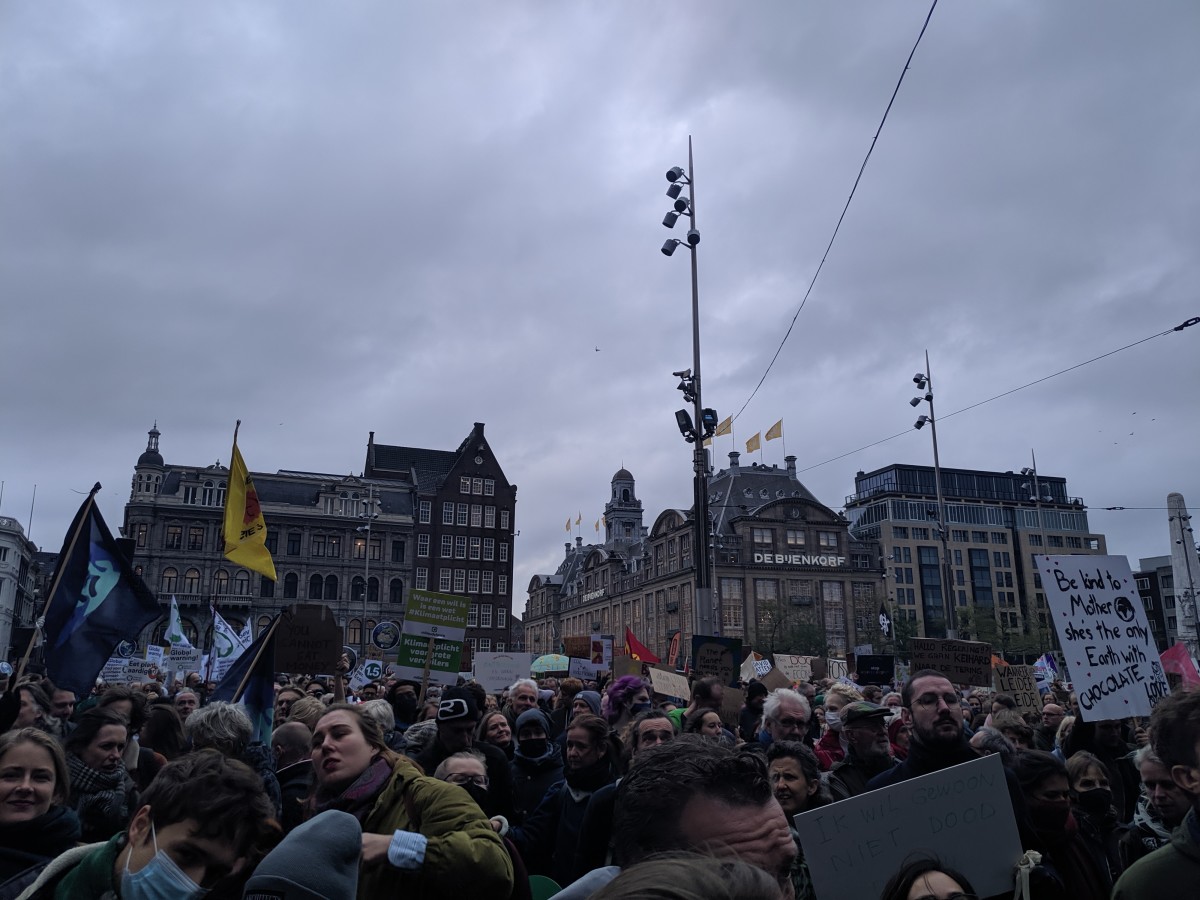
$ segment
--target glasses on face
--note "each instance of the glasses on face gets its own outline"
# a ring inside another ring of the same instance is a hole
[[[320,698],[324,692],[319,689],[311,689],[307,691],[307,696]]]
[[[447,775],[446,782],[462,786],[468,784],[472,784],[486,788],[489,786],[489,778],[485,775],[470,775],[458,773]]]
[[[960,702],[958,697],[955,693],[938,694],[930,693],[919,696],[914,701],[916,705],[926,708],[931,708],[936,707],[943,702],[948,706],[952,708],[958,707]]]

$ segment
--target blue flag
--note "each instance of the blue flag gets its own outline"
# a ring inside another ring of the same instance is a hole
[[[90,694],[97,676],[120,642],[124,640],[136,641],[142,630],[162,614],[158,602],[120,550],[95,504],[94,496],[101,486],[97,483],[77,514],[65,538],[53,581],[43,629],[47,673],[57,687],[75,692],[80,698]]]
[[[225,676],[210,695],[210,699],[234,703],[242,701],[254,727],[254,741],[260,741],[270,746],[275,695],[274,682],[275,632],[280,617],[276,617],[270,624],[230,667]]]

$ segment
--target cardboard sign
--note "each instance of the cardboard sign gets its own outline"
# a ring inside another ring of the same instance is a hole
[[[774,662],[776,668],[780,669],[790,682],[806,682],[811,680],[813,675],[812,657],[775,653]]]
[[[403,633],[397,649],[397,663],[390,669],[398,680],[413,680],[421,684],[429,648],[429,638]],[[461,642],[433,639],[433,653],[430,659],[429,683],[451,687],[456,684],[460,670],[463,646]]]
[[[771,692],[781,688],[790,688],[792,682],[777,668],[770,670],[763,678],[758,680]]]
[[[654,693],[686,702],[690,701],[691,695],[690,685],[685,677],[674,672],[669,672],[652,666],[649,671]]]
[[[858,683],[862,685],[874,685],[883,686],[892,682],[894,675],[894,657],[890,655],[862,655],[856,657],[856,670],[858,677]]]
[[[994,754],[794,816],[794,822],[802,844],[816,895],[823,900],[853,900],[880,896],[883,886],[909,855],[918,852],[936,853],[943,864],[963,872],[979,896],[1007,895],[1013,891],[1015,866],[1023,854],[1000,758]]]
[[[1090,722],[1148,715],[1170,690],[1127,559],[1122,556],[1067,555],[1035,557],[1083,720]]]
[[[342,654],[343,632],[328,607],[317,604],[298,604],[293,606],[282,616],[275,633],[275,671],[299,674],[333,673]]]
[[[614,658],[612,674],[614,679],[618,679],[627,675],[633,675],[641,677],[643,672],[643,663],[631,656],[623,655]]]
[[[738,731],[741,710],[745,702],[745,692],[739,688],[723,687],[722,704],[719,712],[723,724],[736,735]]]
[[[457,642],[461,644],[465,637],[465,631],[471,600],[469,596],[436,593],[414,589],[410,594],[402,632],[409,635]]]
[[[533,657],[527,653],[505,653],[479,652],[474,655],[474,674],[476,682],[489,692],[499,692],[506,689],[519,679],[530,677],[530,667]]]
[[[586,636],[572,636],[562,638],[563,648],[563,655],[576,658],[587,658],[590,656],[591,638]]]
[[[824,676],[835,679],[842,679],[848,677],[849,671],[848,661],[844,659],[828,658],[825,661],[826,675]]]
[[[994,686],[996,691],[1011,695],[1015,699],[1017,706],[1016,711],[1022,715],[1029,713],[1040,714],[1042,709],[1041,695],[1038,689],[1033,666],[1011,665],[994,668]]]
[[[936,670],[944,674],[951,683],[979,686],[990,686],[992,682],[991,663],[992,653],[990,644],[982,642],[921,638],[910,638],[909,643],[912,658],[911,667],[914,672],[926,668]]]
[[[743,658],[741,639],[696,635],[692,639],[692,668],[697,678],[718,677],[722,680],[722,684],[736,686],[738,682],[740,665]]]

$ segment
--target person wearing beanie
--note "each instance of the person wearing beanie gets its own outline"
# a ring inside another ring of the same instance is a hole
[[[746,742],[752,742],[756,740],[762,716],[763,706],[769,692],[765,685],[758,681],[753,681],[746,687],[745,702],[739,714],[738,732],[742,740]]]
[[[321,813],[295,829],[263,859],[247,882],[243,894],[243,900],[340,900],[354,896],[357,891],[359,860],[362,850],[362,831],[358,820],[349,813],[331,809]]]
[[[452,754],[473,749],[484,755],[487,766],[489,785],[484,811],[489,817],[502,816],[510,820],[513,814],[513,790],[509,760],[502,749],[476,738],[477,726],[481,717],[474,693],[465,687],[447,687],[442,693],[436,719],[436,736],[417,753],[410,752],[409,756],[420,765],[425,772],[434,772],[443,761]]]
[[[552,786],[563,779],[563,766],[562,757],[558,744],[549,739],[551,728],[549,716],[541,709],[533,708],[522,713],[517,717],[515,749],[511,767],[513,787],[513,815],[512,824],[519,826],[534,809]]]

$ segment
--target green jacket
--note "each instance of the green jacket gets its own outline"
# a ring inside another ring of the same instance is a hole
[[[70,849],[50,862],[35,881],[20,894],[18,900],[108,900],[116,900],[119,896],[113,875],[116,859],[125,845],[125,835],[124,831],[106,842],[84,845]]]
[[[362,870],[358,888],[358,898],[419,897],[431,900],[461,900],[464,896],[479,900],[507,900],[513,890],[513,864],[503,843],[473,799],[462,788],[420,774],[410,761],[403,757],[394,764],[393,773],[364,821],[363,832],[390,835],[397,830],[418,831],[428,839],[423,866],[415,872],[404,872],[385,864]]]
[[[1135,862],[1119,879],[1112,894],[1112,900],[1141,900],[1148,897],[1184,896],[1180,892],[1190,885],[1193,890],[1200,881],[1200,818],[1194,806],[1180,825],[1172,833],[1170,843]]]

